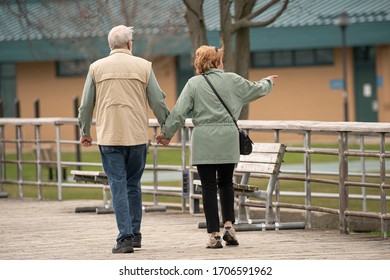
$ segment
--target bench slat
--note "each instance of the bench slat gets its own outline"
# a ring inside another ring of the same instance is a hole
[[[273,174],[278,170],[275,170],[275,164],[254,163],[248,162],[239,162],[236,169],[237,172],[250,173],[258,173]]]
[[[101,171],[89,171],[75,170],[71,170],[71,174],[73,175],[88,176],[101,176],[106,177],[106,176],[105,172]]]
[[[268,163],[276,163],[278,160],[278,153],[267,154],[261,153],[252,153],[252,154],[240,157],[240,162],[249,162]]]
[[[281,152],[281,149],[285,146],[281,143],[256,143],[253,145],[253,149],[252,152],[257,153],[275,153]]]
[[[254,192],[259,190],[259,186],[249,185],[243,184],[233,183],[233,187],[236,193],[237,192]],[[193,185],[197,187],[197,189],[200,189],[201,187],[201,181],[196,179],[194,180],[193,181]]]
[[[234,190],[237,191],[241,190],[245,191],[250,192],[258,191],[259,190],[259,186],[251,185],[242,184],[234,183],[233,186]]]
[[[71,174],[72,174],[75,181],[82,182],[92,182],[101,184],[108,185],[108,178],[106,174],[102,171],[89,171],[75,170],[71,170]]]

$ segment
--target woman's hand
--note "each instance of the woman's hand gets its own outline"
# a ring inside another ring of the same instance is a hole
[[[278,75],[271,75],[265,78],[271,80],[273,86],[274,85],[275,85],[276,80],[278,77]]]

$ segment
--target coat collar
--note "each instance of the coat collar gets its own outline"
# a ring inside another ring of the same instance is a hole
[[[127,49],[113,49],[112,51],[111,49],[110,55],[118,53],[122,53],[130,55],[132,55],[131,51]]]
[[[223,73],[224,71],[224,69],[215,68],[211,68],[205,72],[205,74],[218,73]]]

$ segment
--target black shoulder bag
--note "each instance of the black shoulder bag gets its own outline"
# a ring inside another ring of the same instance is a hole
[[[239,140],[240,154],[243,155],[249,155],[252,151],[252,147],[253,143],[251,139],[249,137],[247,133],[239,128],[236,121],[234,117],[218,93],[205,74],[202,74],[213,91],[232,118],[238,130],[239,134]]]

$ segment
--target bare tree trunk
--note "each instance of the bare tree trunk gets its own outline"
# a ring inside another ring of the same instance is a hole
[[[220,21],[221,30],[220,35],[221,45],[223,45],[225,54],[224,57],[224,70],[229,71],[235,72],[234,66],[235,67],[233,51],[232,44],[233,36],[232,31],[232,21],[230,12],[231,0],[220,0],[220,13],[221,23]]]
[[[250,28],[248,27],[237,29],[235,37],[236,53],[235,68],[235,72],[244,78],[248,78],[249,74],[250,62]],[[257,0],[235,0],[235,16],[238,20],[250,14]],[[245,105],[242,109],[240,114],[239,119],[248,119],[249,113],[249,105]]]
[[[273,22],[284,12],[290,0],[279,1],[281,0],[271,0],[267,1],[261,6],[253,10],[257,1],[255,0],[234,0],[234,20],[231,14],[231,7],[233,0],[219,0],[220,8],[220,43],[224,48],[225,53],[224,58],[224,70],[234,72],[248,79],[250,66],[250,28],[266,26]],[[185,17],[188,25],[192,44],[192,59],[196,49],[202,44],[207,44],[207,36],[202,6],[203,7],[204,0],[182,0],[187,8]],[[274,5],[279,5],[279,10],[268,18],[262,20],[254,21],[256,17],[265,12]],[[239,119],[248,119],[249,113],[249,106],[245,105],[242,109]],[[233,46],[233,41],[235,44],[235,50]]]
[[[235,68],[237,74],[245,78],[248,78],[249,74],[250,61],[249,30],[247,27],[236,34],[236,64]],[[244,119],[244,120],[248,119],[249,115],[249,103],[243,106],[240,114],[239,119]]]
[[[186,7],[185,17],[189,30],[191,41],[192,50],[191,57],[191,61],[193,61],[195,54],[195,52],[199,46],[208,44],[206,27],[203,12],[203,5],[204,1],[194,0],[183,0]]]

